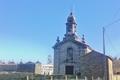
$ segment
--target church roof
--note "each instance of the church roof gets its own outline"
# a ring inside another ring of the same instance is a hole
[[[104,56],[107,58],[108,58],[112,61],[114,60],[110,57],[106,55],[105,55],[104,54],[94,50],[91,51],[91,52],[85,55],[86,56],[93,55],[91,54],[99,55],[104,57]]]
[[[73,40],[75,39],[71,40],[67,39],[69,40],[64,40],[60,42],[57,42],[53,47],[53,48],[57,48],[57,47],[62,45],[67,42],[71,42],[76,43],[74,44],[84,47],[82,48],[87,48],[87,47],[91,49],[93,49],[88,45],[87,44],[80,42],[82,41]]]

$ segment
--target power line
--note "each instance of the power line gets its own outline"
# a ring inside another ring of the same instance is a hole
[[[106,37],[108,40],[113,50],[119,52],[115,46],[114,45],[110,38],[110,37],[106,32]]]
[[[120,19],[118,19],[110,23],[105,26],[102,26],[105,28],[110,26],[114,24],[119,22],[120,20]]]
[[[120,21],[120,19],[118,19],[110,23],[105,26],[103,26],[103,54],[106,55],[105,49],[105,28],[110,26]],[[107,80],[108,76],[107,78],[107,66],[106,62],[107,64],[106,60],[106,56],[104,58],[105,62],[104,63],[104,80]]]
[[[120,19],[118,19],[110,23],[103,27],[108,27],[114,24],[115,23],[119,22]],[[114,15],[113,14],[113,19],[111,20],[114,20],[120,11],[120,8],[118,8],[118,9]]]
[[[117,16],[120,11],[120,8],[118,8],[118,9],[114,15],[113,14],[113,19]]]
[[[120,22],[120,18],[110,23],[105,26],[103,26],[104,30],[114,24]],[[112,41],[109,39],[111,38],[108,39],[111,44],[112,47],[114,47],[113,50],[114,48],[115,50],[117,49],[113,46]],[[105,32],[106,32],[106,31],[105,30]],[[105,34],[105,33],[104,32],[104,34]]]

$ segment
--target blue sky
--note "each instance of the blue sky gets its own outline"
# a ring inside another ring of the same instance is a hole
[[[53,51],[52,47],[55,43],[57,35],[58,37],[59,35],[61,40],[65,33],[65,27],[66,19],[68,16],[72,8],[77,22],[77,32],[80,36],[85,35],[86,42],[94,49],[98,51],[102,52],[102,27],[108,24],[113,22],[118,19],[120,19],[120,0],[58,0],[7,0],[0,0],[0,60],[5,61],[13,60],[17,62],[19,62],[22,58],[22,61],[36,61],[38,60],[42,62],[42,63],[46,63],[47,59],[47,57],[49,54],[53,55]],[[120,35],[119,37],[120,31],[120,22],[118,22],[108,27],[106,27],[106,35],[105,33],[106,39],[106,54],[108,55],[120,57]]]

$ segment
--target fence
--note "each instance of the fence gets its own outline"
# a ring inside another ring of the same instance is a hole
[[[41,75],[27,74],[11,74],[7,75],[0,75],[0,80],[105,80],[99,77],[97,78],[91,77],[90,79],[86,77],[82,77],[77,75]],[[113,75],[113,78],[110,80],[120,80],[120,75]]]
[[[90,80],[87,77],[82,77],[82,78],[80,76],[77,76],[77,75],[51,75],[51,76],[48,76],[48,75],[47,76],[38,76],[36,77],[37,79],[34,79],[37,80],[38,79],[38,80]],[[95,79],[92,77],[92,79],[91,80],[103,80],[102,78],[99,77]],[[27,77],[27,80],[29,80],[29,78]],[[37,78],[37,77],[39,77]],[[30,77],[31,78],[31,77]],[[39,78],[39,79],[38,78]]]
[[[89,79],[86,77],[81,78],[80,76],[74,75],[50,75],[52,76],[48,75],[47,76],[41,75],[28,75],[24,76],[20,76],[18,77],[13,76],[9,77],[0,78],[0,80],[104,80],[100,78],[99,77],[95,79],[94,78],[90,79]]]

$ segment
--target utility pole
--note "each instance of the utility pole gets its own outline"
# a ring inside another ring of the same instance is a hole
[[[106,57],[106,53],[105,49],[106,51],[105,44],[105,28],[103,26],[103,48],[104,60],[104,80],[107,80],[107,63],[106,60],[107,62]]]
[[[103,48],[104,60],[104,80],[108,80],[109,79],[108,76],[107,65],[107,61],[105,49],[105,27],[108,27],[116,23],[120,22],[120,18],[116,20],[111,23],[110,23],[107,25],[103,27]]]
[[[105,53],[105,28],[103,26],[103,53],[105,56],[106,51]]]

